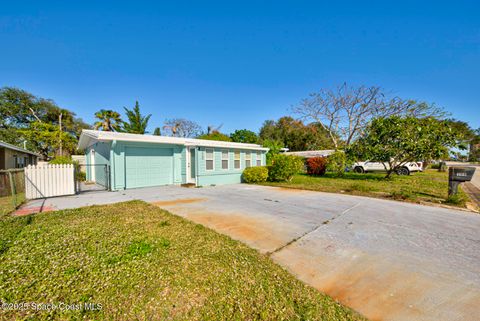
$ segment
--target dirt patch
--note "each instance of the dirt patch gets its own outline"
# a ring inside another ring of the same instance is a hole
[[[272,187],[276,190],[280,191],[280,192],[300,194],[311,193],[312,191],[299,188],[293,188],[278,186],[276,186]]]
[[[54,211],[56,210],[55,208],[48,206],[37,206],[33,207],[26,207],[20,208],[13,213],[12,215],[17,216],[24,216],[37,213]]]
[[[464,283],[452,276],[432,271],[432,275],[424,275],[418,272],[416,268],[403,266],[392,261],[356,250],[343,248],[333,244],[314,244],[314,250],[293,246],[272,256],[274,260],[285,266],[302,280],[373,320],[474,320],[480,310],[475,303],[480,301],[480,290]]]
[[[480,209],[480,189],[476,187],[476,186],[469,182],[467,182],[463,184],[462,188],[467,194],[470,198],[471,202],[467,202],[467,208],[478,212]]]
[[[204,198],[187,198],[183,199],[178,199],[166,201],[160,201],[152,202],[153,205],[161,207],[166,206],[174,206],[184,204],[188,204],[206,201],[208,199]]]

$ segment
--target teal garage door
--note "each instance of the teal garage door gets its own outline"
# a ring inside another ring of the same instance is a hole
[[[126,147],[125,152],[125,168],[126,188],[133,188],[153,186],[173,184],[173,149],[169,148],[153,148],[131,147]]]

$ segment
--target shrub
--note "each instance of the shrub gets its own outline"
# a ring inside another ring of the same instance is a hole
[[[63,156],[58,156],[49,161],[49,164],[75,164],[75,163],[71,157]]]
[[[75,176],[77,180],[82,182],[86,181],[86,173],[79,170],[77,171],[76,172]]]
[[[278,154],[273,157],[271,166],[269,166],[268,173],[268,181],[287,181],[291,180],[294,175],[302,170],[304,165],[303,159],[297,156],[286,155],[282,154]]]
[[[74,160],[70,157],[64,156],[58,156],[48,162],[50,163],[48,164],[58,164],[56,165],[64,164],[73,164],[75,167],[75,176],[78,181],[86,181],[86,173],[81,171],[79,162]]]
[[[431,164],[430,167],[432,169],[440,169],[440,163],[434,163],[436,164]]]
[[[257,183],[264,182],[267,180],[268,176],[268,168],[264,166],[258,166],[256,167],[250,167],[245,169],[242,175],[242,178],[244,182],[249,183]]]
[[[332,154],[328,156],[326,169],[331,172],[335,173],[338,176],[343,176],[345,172],[345,170],[348,164],[347,157],[347,155],[342,151],[337,151]]]
[[[313,157],[306,160],[306,164],[307,172],[308,175],[320,176],[325,174],[326,170],[327,160],[325,157]]]

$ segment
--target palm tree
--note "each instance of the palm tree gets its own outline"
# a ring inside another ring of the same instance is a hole
[[[122,123],[121,117],[119,113],[112,110],[108,110],[102,109],[101,110],[95,113],[95,118],[96,118],[100,121],[95,122],[94,127],[97,131],[100,127],[103,131],[117,131],[119,130]]]
[[[125,107],[124,107],[126,115],[128,119],[128,122],[123,122],[122,130],[123,132],[139,134],[145,134],[151,114],[144,116],[141,115],[138,101],[136,101],[135,106],[131,111]]]

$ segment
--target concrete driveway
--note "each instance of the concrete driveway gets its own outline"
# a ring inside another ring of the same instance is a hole
[[[135,199],[145,200],[198,223],[205,225],[243,242],[265,253],[300,279],[335,298],[371,319],[394,320],[478,320],[480,315],[480,215],[460,211],[361,197],[249,185],[232,185],[206,188],[157,187],[117,192],[99,192],[46,200],[42,205],[54,208],[67,208],[95,204],[102,204]]]

